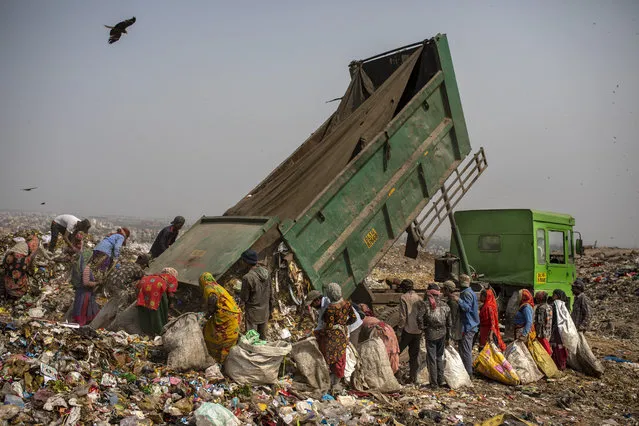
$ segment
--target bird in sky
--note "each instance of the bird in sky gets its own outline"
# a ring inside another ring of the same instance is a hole
[[[108,44],[112,44],[118,41],[122,34],[127,34],[127,28],[132,25],[136,22],[136,18],[132,17],[131,19],[125,20],[120,22],[114,26],[105,25],[105,27],[111,29]]]
[[[31,191],[36,189],[39,187],[30,187],[28,188],[23,188],[20,190],[24,191],[28,191],[26,192]]]
[[[40,205],[45,205],[46,203],[47,202],[44,202],[40,203]]]

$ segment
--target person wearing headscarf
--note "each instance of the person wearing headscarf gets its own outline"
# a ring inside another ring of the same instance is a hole
[[[507,348],[502,339],[499,327],[499,323],[498,308],[494,292],[491,288],[486,288],[480,294],[480,303],[483,303],[479,313],[480,323],[480,346],[483,348],[489,340],[492,338],[495,344],[503,351]]]
[[[427,366],[429,374],[429,383],[432,388],[436,388],[444,384],[444,364],[443,359],[445,346],[449,345],[451,324],[450,308],[440,297],[440,289],[438,285],[434,283],[429,285],[425,297],[422,314],[418,317],[419,325],[420,329],[424,331],[426,340],[427,358]]]
[[[559,329],[558,325],[557,304],[565,304],[567,300],[567,296],[563,290],[555,289],[552,294],[553,303],[552,308],[552,330],[550,339],[550,343],[552,351],[552,358],[559,370],[565,370],[567,365],[568,354],[566,349],[563,345],[563,341]]]
[[[319,347],[329,367],[331,379],[331,385],[334,389],[344,377],[344,372],[346,364],[346,351],[348,344],[348,324],[354,323],[357,319],[354,311],[350,303],[342,298],[341,287],[336,283],[330,283],[324,287],[324,291],[330,302],[323,315],[324,328],[315,332]]]
[[[225,288],[218,284],[211,273],[205,272],[199,277],[199,283],[203,293],[203,303],[206,314],[208,318],[203,330],[204,337],[209,354],[219,363],[223,363],[228,355],[231,348],[236,344],[240,331],[241,311],[232,297]]]
[[[448,280],[442,284],[442,293],[451,311],[451,340],[458,349],[460,347],[462,338],[462,329],[461,314],[458,302],[459,297],[459,293],[455,284],[453,281]]]
[[[173,268],[164,268],[159,275],[148,275],[139,280],[137,285],[138,295],[136,304],[138,313],[138,318],[142,331],[147,334],[153,336],[162,334],[163,328],[168,322],[169,310],[173,303],[173,299],[178,287],[178,272]]]
[[[34,261],[39,247],[39,241],[37,235],[33,235],[25,241],[18,241],[5,255],[3,261],[4,276],[3,281],[3,286],[1,294],[5,298],[18,299],[24,296],[28,292],[29,286],[29,275],[33,272],[32,267]]]
[[[422,333],[419,327],[418,320],[418,316],[422,309],[423,300],[414,290],[414,284],[412,280],[404,279],[398,287],[405,291],[400,300],[399,312],[400,320],[398,326],[401,331],[401,339],[399,345],[399,354],[408,346],[409,352],[409,383],[415,383],[419,366],[419,352]]]
[[[534,322],[537,335],[537,339],[547,352],[552,356],[552,349],[549,341],[552,334],[552,329],[553,309],[548,303],[548,294],[544,291],[540,291],[535,294],[535,303]]]
[[[530,338],[534,339],[536,335],[533,320],[534,300],[532,295],[529,290],[525,289],[519,290],[520,298],[520,302],[519,309],[514,318],[514,338],[526,341]]]
[[[473,364],[472,349],[475,336],[479,328],[479,313],[477,296],[470,286],[471,278],[463,273],[460,277],[460,287],[463,289],[457,298],[454,294],[453,297],[458,303],[461,312],[462,332],[462,339],[459,348],[459,353],[466,370],[471,378],[473,373]]]
[[[152,258],[157,258],[175,242],[179,234],[179,232],[185,223],[185,218],[181,216],[176,216],[169,226],[163,228],[157,236],[150,250],[150,254]]]
[[[373,311],[365,304],[361,304],[360,306],[365,315],[362,321],[362,330],[359,337],[361,342],[377,337],[381,339],[385,346],[393,373],[396,373],[399,369],[399,361],[400,349],[396,333],[392,327],[386,323],[375,317]]]
[[[585,286],[581,279],[577,279],[572,286],[572,292],[575,297],[571,314],[572,319],[578,331],[587,331],[591,318],[591,302],[584,292]]]
[[[99,265],[99,271],[102,273],[106,273],[112,265],[118,264],[121,247],[126,246],[126,242],[130,235],[129,229],[125,227],[120,228],[114,233],[109,234],[95,246],[92,256]]]
[[[87,325],[98,315],[100,308],[96,301],[96,286],[101,283],[96,277],[95,272],[98,267],[97,262],[91,262],[92,253],[90,249],[85,249],[83,245],[77,254],[72,271],[71,280],[75,293],[72,315],[72,320],[81,326]],[[82,242],[84,233],[79,233],[78,237]]]
[[[270,273],[266,268],[258,264],[258,254],[253,250],[247,250],[241,254],[242,263],[248,266],[249,270],[242,278],[242,288],[240,296],[244,305],[246,329],[246,331],[255,330],[259,333],[261,340],[267,340],[266,336],[268,323],[274,308],[274,296],[271,286]]]

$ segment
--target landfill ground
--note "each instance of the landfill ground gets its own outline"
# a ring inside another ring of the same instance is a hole
[[[152,340],[120,332],[72,328],[62,320],[73,299],[73,291],[68,281],[68,266],[54,259],[39,258],[31,294],[16,302],[0,301],[0,394],[6,405],[0,405],[0,424],[84,425],[97,424],[149,425],[154,424],[197,424],[193,413],[203,402],[215,402],[229,408],[243,424],[301,424],[381,424],[402,425],[425,424],[475,424],[502,413],[510,413],[533,424],[553,425],[558,424],[612,425],[639,424],[639,308],[638,251],[619,249],[588,249],[585,256],[577,258],[579,276],[587,280],[586,292],[594,304],[593,328],[586,335],[594,353],[603,363],[606,372],[600,380],[567,369],[560,377],[524,386],[507,386],[478,377],[473,378],[474,387],[453,391],[445,388],[434,392],[425,388],[406,386],[396,394],[353,394],[354,398],[347,397],[347,390],[335,401],[312,401],[317,415],[303,414],[305,395],[292,391],[291,364],[283,365],[281,382],[273,386],[240,386],[229,381],[208,378],[204,371],[170,372],[165,365],[166,355],[162,350],[161,339]],[[371,275],[372,280],[382,281],[386,278],[411,278],[421,287],[433,278],[433,257],[423,252],[417,260],[403,258],[403,247],[393,247]],[[298,327],[295,309],[287,309],[276,315],[270,331],[273,338],[286,327],[296,339],[304,334],[306,326]],[[6,252],[16,234],[0,235],[0,251]],[[124,255],[134,259],[136,253],[126,248]],[[616,356],[617,361],[602,360],[607,356]],[[406,353],[401,356],[405,370]]]

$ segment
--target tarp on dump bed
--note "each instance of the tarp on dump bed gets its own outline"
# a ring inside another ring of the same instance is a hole
[[[226,212],[224,216],[278,216],[281,220],[297,218],[346,166],[353,157],[385,127],[402,107],[402,100],[413,96],[404,94],[411,76],[418,80],[430,78],[419,74],[419,67],[423,47],[419,46],[413,49],[394,52],[395,57],[383,62],[385,66],[367,70],[366,63],[351,63],[352,80],[336,112],[289,157],[243,199]]]

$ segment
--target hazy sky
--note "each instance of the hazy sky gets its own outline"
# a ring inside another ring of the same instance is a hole
[[[587,240],[613,245],[639,247],[639,1],[512,2],[346,1],[303,2],[125,1],[15,1],[0,1],[0,208],[86,215],[116,214],[157,217],[219,215],[241,198],[313,132],[337,106],[324,101],[341,96],[349,82],[348,62],[447,32],[473,149],[485,146],[490,167],[458,208],[533,208],[572,213]],[[136,15],[137,21],[116,45],[107,45],[109,25]],[[40,186],[30,193],[17,190],[25,186]]]

